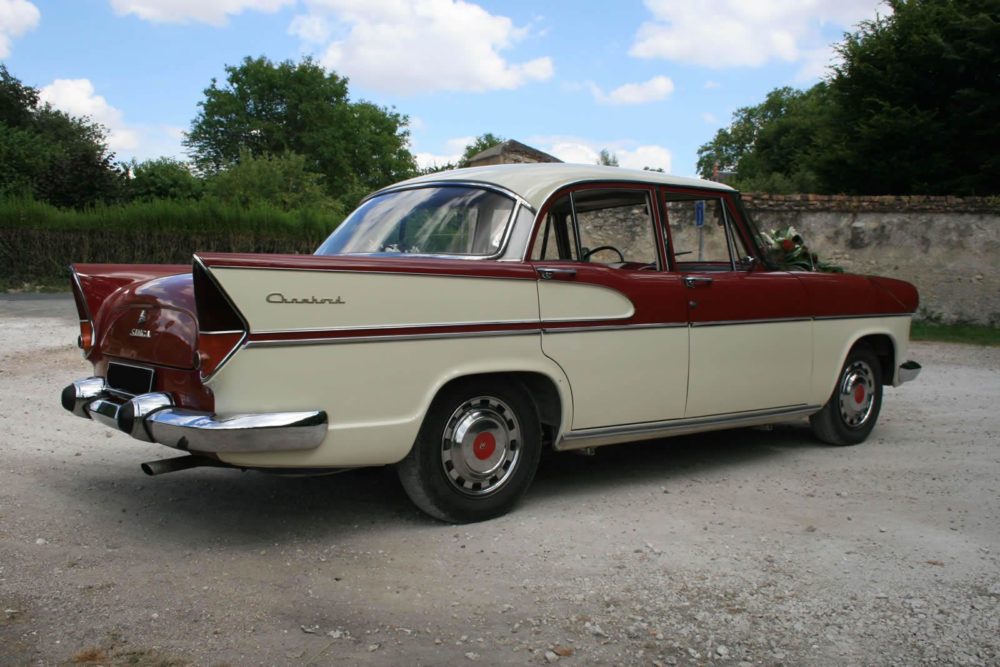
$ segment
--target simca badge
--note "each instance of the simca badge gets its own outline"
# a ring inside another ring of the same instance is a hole
[[[131,329],[129,334],[131,337],[146,338],[151,338],[151,331],[138,328]]]

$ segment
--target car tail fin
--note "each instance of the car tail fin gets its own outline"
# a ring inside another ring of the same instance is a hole
[[[198,345],[199,366],[202,380],[207,380],[219,370],[245,340],[249,329],[245,319],[200,259],[196,255],[193,267],[193,283],[198,320],[199,324]]]

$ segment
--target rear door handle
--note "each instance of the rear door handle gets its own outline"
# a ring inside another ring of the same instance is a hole
[[[539,267],[537,270],[540,277],[545,280],[571,280],[575,278],[577,270],[569,268],[543,267]]]
[[[687,288],[694,288],[700,285],[704,285],[706,286],[712,284],[714,278],[701,276],[683,276],[683,282]]]

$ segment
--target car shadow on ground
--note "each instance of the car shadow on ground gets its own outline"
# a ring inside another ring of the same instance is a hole
[[[205,468],[150,478],[139,473],[138,460],[135,466],[86,467],[60,490],[72,496],[73,506],[89,508],[88,517],[117,522],[118,530],[130,533],[134,525],[138,539],[155,532],[179,546],[204,546],[206,538],[218,546],[270,544],[300,538],[322,538],[388,528],[421,529],[446,526],[418,512],[403,493],[392,467],[367,468],[326,476],[293,478],[264,473]],[[603,495],[653,482],[664,485],[783,456],[792,451],[825,447],[814,440],[805,425],[779,425],[772,430],[740,429],[599,448],[595,456],[552,454],[544,457],[536,478],[521,507],[528,505],[533,512],[544,513],[546,503],[567,496]]]

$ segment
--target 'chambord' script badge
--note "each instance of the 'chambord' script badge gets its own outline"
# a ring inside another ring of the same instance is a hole
[[[339,295],[335,298],[317,298],[316,296],[304,297],[287,297],[280,293],[271,293],[266,296],[266,302],[273,304],[294,304],[317,305],[341,305],[346,303]]]

